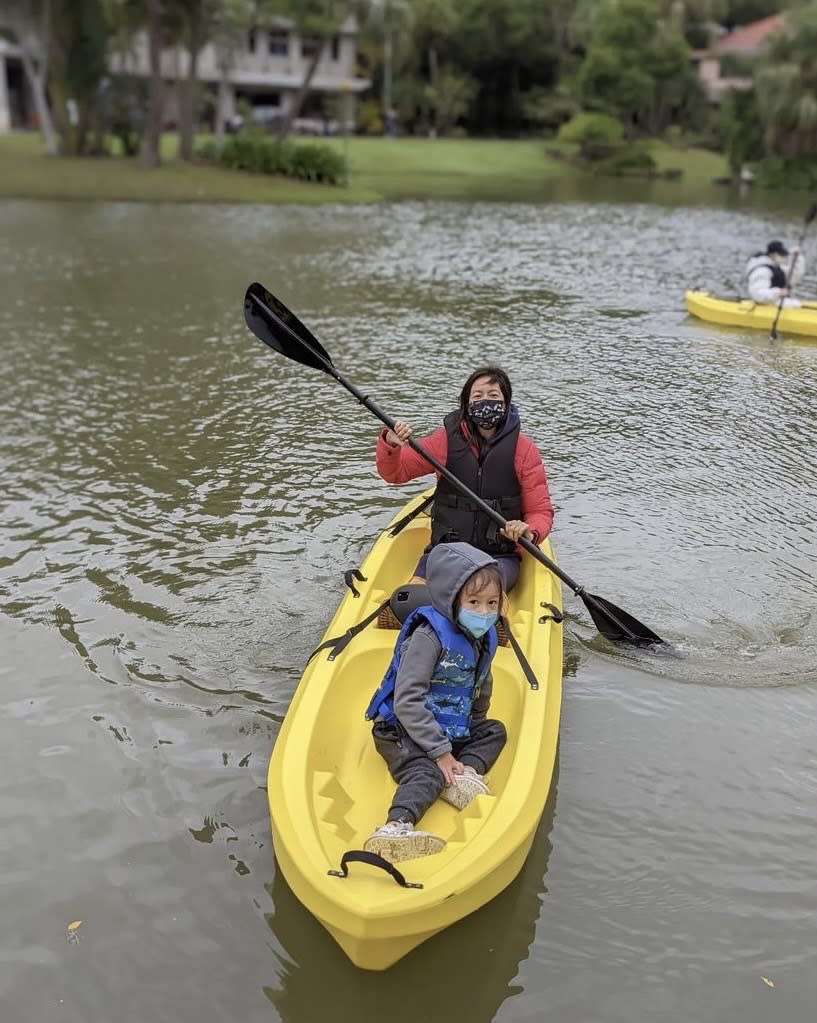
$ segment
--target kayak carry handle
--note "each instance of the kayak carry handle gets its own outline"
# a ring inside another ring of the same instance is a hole
[[[340,869],[327,871],[328,875],[343,878],[349,877],[348,862],[362,862],[380,868],[390,875],[403,888],[423,889],[423,884],[407,881],[402,873],[390,862],[378,854],[362,850],[349,850],[343,854],[340,865]]]

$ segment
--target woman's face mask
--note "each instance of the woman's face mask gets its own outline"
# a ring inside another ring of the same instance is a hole
[[[468,416],[476,426],[486,429],[490,429],[499,425],[505,417],[506,406],[503,400],[484,399],[470,402],[468,406]]]

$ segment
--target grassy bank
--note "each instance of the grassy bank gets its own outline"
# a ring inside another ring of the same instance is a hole
[[[38,135],[0,136],[0,198],[99,199],[111,200],[282,203],[368,202],[409,197],[439,199],[487,198],[498,199],[534,198],[547,182],[583,174],[573,164],[548,157],[542,140],[420,139],[351,138],[326,140],[348,155],[351,169],[349,185],[343,189],[212,167],[185,164],[172,160],[177,139],[169,134],[162,142],[167,161],[160,169],[146,171],[131,159],[61,159],[45,157]],[[658,141],[650,147],[660,169],[680,168],[686,183],[705,185],[726,171],[722,156],[702,150],[674,148]]]
[[[78,199],[187,202],[281,203],[316,204],[330,202],[356,203],[378,201],[381,196],[353,183],[345,189],[206,166],[186,164],[172,159],[171,154],[175,152],[175,137],[168,136],[162,143],[168,159],[160,168],[145,171],[136,160],[120,158],[56,158],[45,155],[38,135],[26,134],[0,137],[0,198]]]

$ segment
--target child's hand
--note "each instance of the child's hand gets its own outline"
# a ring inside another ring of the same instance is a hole
[[[445,779],[446,785],[451,785],[455,783],[455,776],[463,773],[464,765],[457,761],[451,752],[447,752],[435,760]]]

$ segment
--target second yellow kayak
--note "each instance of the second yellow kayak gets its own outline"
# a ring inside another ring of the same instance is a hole
[[[706,321],[724,325],[742,327],[748,329],[770,331],[777,312],[777,305],[755,303],[750,300],[731,300],[718,298],[703,290],[687,290],[685,294],[686,307],[690,314]],[[817,337],[817,303],[804,302],[801,308],[785,308],[781,310],[776,329],[783,334],[795,334]]]

